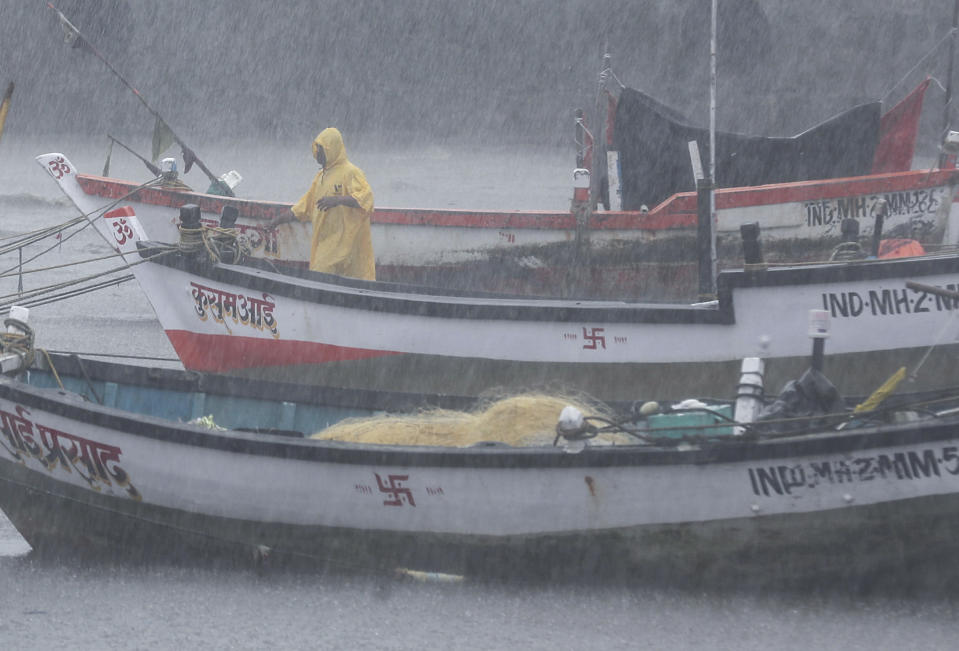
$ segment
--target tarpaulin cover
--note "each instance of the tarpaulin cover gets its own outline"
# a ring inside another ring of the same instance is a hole
[[[777,138],[716,132],[716,181],[718,187],[740,187],[774,183],[865,175],[871,172],[879,136],[881,103],[873,102],[852,108],[794,137]],[[681,114],[638,90],[627,88],[622,91],[617,104],[614,132],[615,148],[619,150],[623,210],[637,210],[645,203],[650,209],[676,192],[693,191],[695,187],[687,142],[697,140],[705,170],[709,159],[709,129],[691,126]]]

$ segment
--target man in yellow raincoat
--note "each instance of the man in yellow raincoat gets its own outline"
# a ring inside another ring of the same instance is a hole
[[[375,280],[375,267],[370,228],[370,220],[373,210],[373,194],[363,172],[348,160],[340,131],[334,128],[326,128],[313,140],[313,154],[322,169],[317,173],[310,188],[288,213],[273,220],[273,227],[296,220],[312,222],[312,235],[310,265],[311,270],[370,280]]]

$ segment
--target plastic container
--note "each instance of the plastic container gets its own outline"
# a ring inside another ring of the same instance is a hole
[[[733,428],[732,423],[710,413],[704,412],[688,412],[686,413],[658,414],[647,417],[646,421],[649,428],[649,434],[672,438],[679,438],[687,436],[724,436],[733,434]],[[732,405],[724,404],[720,405],[707,405],[707,408],[729,418],[732,418]],[[724,427],[711,427],[704,430],[704,426],[714,425],[723,423],[730,423]]]

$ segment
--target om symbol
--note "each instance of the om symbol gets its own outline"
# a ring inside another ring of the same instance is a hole
[[[134,237],[133,231],[125,219],[117,219],[113,221],[113,225],[117,242],[121,246]]]
[[[58,157],[48,163],[51,175],[55,176],[57,180],[62,179],[64,175],[69,174],[71,171],[69,166],[63,157]]]

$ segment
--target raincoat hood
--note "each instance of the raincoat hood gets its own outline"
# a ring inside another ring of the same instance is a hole
[[[323,149],[326,159],[324,169],[328,169],[341,163],[347,161],[345,149],[341,133],[336,128],[328,127],[319,133],[314,140],[312,144],[313,155],[315,160],[319,147]]]

